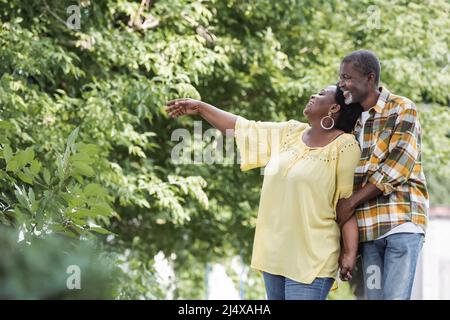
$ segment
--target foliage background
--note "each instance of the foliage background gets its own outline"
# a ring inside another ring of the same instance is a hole
[[[169,291],[175,299],[205,297],[205,272],[212,262],[228,263],[233,256],[240,256],[244,264],[249,264],[261,181],[260,172],[241,173],[235,164],[174,165],[171,161],[171,150],[177,142],[170,139],[175,128],[193,129],[192,119],[169,120],[162,109],[166,101],[178,97],[197,98],[251,119],[279,121],[294,118],[303,121],[302,110],[309,96],[337,79],[340,60],[351,51],[362,48],[374,50],[382,62],[382,82],[393,92],[411,98],[419,107],[424,136],[423,158],[431,195],[431,205],[450,205],[450,137],[449,2],[445,0],[425,1],[294,1],[174,0],[168,1],[76,0],[0,0],[0,161],[1,197],[0,224],[16,229],[30,247],[54,233],[82,241],[94,241],[103,250],[112,254],[124,271],[115,298],[166,298]],[[245,299],[264,298],[262,279],[255,271],[250,271],[243,287]],[[163,284],[154,271],[154,256],[161,251],[175,271],[175,278]],[[71,29],[64,23],[70,15],[66,9],[75,3],[81,11],[80,30]]]

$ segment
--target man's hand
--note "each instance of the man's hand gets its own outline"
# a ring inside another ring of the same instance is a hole
[[[350,198],[346,199],[340,199],[337,204],[336,209],[337,222],[341,228],[351,217],[354,213],[356,208],[355,207],[353,203],[351,196]]]
[[[340,227],[344,225],[346,221],[348,221],[354,213],[357,207],[361,204],[383,195],[382,191],[372,183],[367,183],[363,188],[355,192],[347,199],[340,199],[337,204],[336,211],[337,221]]]

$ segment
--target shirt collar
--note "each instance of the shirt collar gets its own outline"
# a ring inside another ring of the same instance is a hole
[[[380,95],[375,106],[374,106],[368,110],[371,114],[371,110],[375,110],[377,113],[381,113],[385,105],[388,100],[390,93],[386,88],[382,87],[379,88],[380,92]],[[355,129],[361,126],[361,115],[357,120],[355,125]],[[356,135],[357,135],[356,129],[352,132]]]
[[[377,102],[375,106],[368,110],[374,109],[377,113],[381,113],[385,105],[388,100],[390,93],[386,88],[382,87],[380,87],[380,95]]]

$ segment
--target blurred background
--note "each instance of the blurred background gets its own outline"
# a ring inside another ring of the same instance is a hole
[[[412,99],[418,105],[423,133],[423,160],[431,198],[429,228],[416,278],[413,297],[417,299],[450,299],[450,252],[448,248],[450,229],[450,52],[450,4],[447,0],[409,1],[335,1],[135,0],[26,0],[0,0],[0,294],[3,299],[89,298],[96,299],[266,299],[261,274],[249,268],[262,177],[258,170],[243,173],[231,162],[175,164],[170,158],[177,143],[171,135],[177,129],[185,127],[194,139],[194,122],[191,118],[168,119],[163,108],[167,100],[183,97],[199,99],[250,119],[280,121],[291,119],[305,121],[302,112],[309,96],[329,84],[337,83],[340,60],[354,49],[370,49],[378,55],[382,66],[381,83],[392,92]],[[338,290],[331,293],[329,299],[364,299],[357,274],[352,284],[340,284]],[[200,140],[187,155],[192,159],[209,145],[217,146],[214,141]],[[203,131],[210,127],[203,122]]]

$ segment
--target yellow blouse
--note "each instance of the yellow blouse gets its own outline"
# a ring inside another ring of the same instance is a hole
[[[310,125],[293,120],[285,122],[257,122],[238,117],[235,127],[235,137],[240,157],[242,171],[264,166],[264,179],[262,187],[253,248],[251,268],[286,277],[299,282],[309,284],[317,277],[327,277],[336,278],[338,269],[338,260],[340,249],[340,231],[335,219],[335,208],[339,198],[348,198],[352,193],[354,171],[360,158],[360,149],[354,135],[344,133],[324,147],[310,148],[302,141],[302,135]]]

